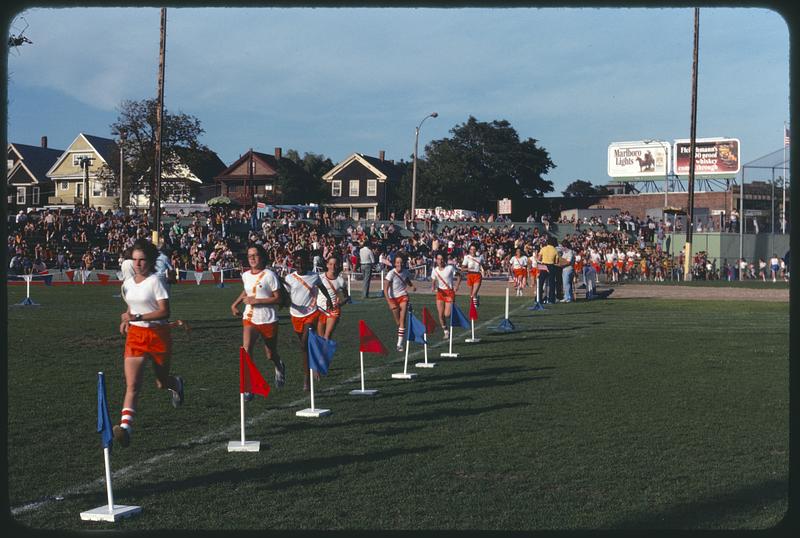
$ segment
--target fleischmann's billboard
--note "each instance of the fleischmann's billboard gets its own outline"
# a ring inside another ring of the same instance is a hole
[[[711,176],[734,177],[740,170],[740,140],[731,138],[706,138],[696,139],[695,150],[695,176]],[[675,140],[673,169],[675,174],[679,176],[688,176],[690,165],[690,140]]]

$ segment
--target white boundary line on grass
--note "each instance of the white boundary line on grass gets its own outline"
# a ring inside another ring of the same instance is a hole
[[[47,496],[43,499],[10,509],[12,516],[39,509],[51,503],[63,501],[67,496],[90,493],[95,490],[100,491],[104,486],[106,479],[102,477],[80,485],[70,488],[57,495]],[[151,457],[143,462],[129,465],[112,473],[112,481],[116,486],[127,483],[134,479],[154,471],[153,465],[166,458],[175,456],[175,451],[170,451]],[[207,443],[216,439],[228,440],[240,432],[240,424],[235,424],[230,427],[180,444],[181,447],[189,447],[193,445]],[[254,417],[247,419],[246,424],[251,425],[264,421],[271,415],[290,407],[303,406],[309,399],[308,395],[304,397],[277,408],[271,408]],[[185,454],[170,462],[184,464],[203,457],[215,451],[226,449],[224,443],[218,443],[193,454]],[[365,370],[374,373],[387,368],[395,363],[404,362],[405,358],[399,358]],[[333,391],[360,379],[360,373],[326,390],[326,392]],[[476,331],[502,318],[501,314],[476,326]],[[431,349],[447,344],[445,340],[429,345]],[[508,313],[515,313],[529,306],[527,302]],[[423,353],[425,349],[421,349],[409,354],[409,359]],[[464,329],[465,333],[469,334],[469,329]],[[135,468],[138,472],[134,473]]]

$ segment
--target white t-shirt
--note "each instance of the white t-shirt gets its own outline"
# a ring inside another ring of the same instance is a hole
[[[389,282],[388,295],[391,298],[396,298],[407,295],[407,281],[411,278],[409,273],[405,268],[399,273],[397,273],[396,269],[391,269],[385,277],[385,280]]]
[[[510,260],[511,268],[514,269],[526,269],[528,266],[528,258],[524,255],[518,258],[516,256],[512,256]]]
[[[454,290],[454,280],[457,270],[453,265],[446,265],[442,270],[437,267],[432,268],[431,278],[434,283],[434,287],[437,289],[448,290]]]
[[[338,294],[337,292],[344,289],[345,284],[341,274],[333,280],[329,280],[327,276],[324,273],[320,274],[320,279],[331,297],[333,303],[330,308],[335,308],[339,306]],[[329,310],[328,301],[324,295],[320,293],[318,296],[317,301],[318,306],[323,309]]]
[[[467,268],[468,272],[480,272],[484,260],[482,255],[474,256],[469,254],[465,254],[462,262],[462,266]]]
[[[128,304],[131,315],[142,314],[146,314],[158,310],[158,301],[161,300],[169,299],[169,293],[162,279],[155,274],[151,274],[140,283],[136,283],[133,277],[123,281],[121,294],[126,303]],[[142,327],[147,327],[169,323],[167,319],[150,321],[132,321],[129,323]]]
[[[290,294],[290,315],[296,317],[303,317],[314,313],[317,309],[318,284],[320,284],[320,278],[318,274],[312,273],[301,275],[295,271],[285,277],[284,281]]]
[[[279,288],[279,282],[277,277],[273,271],[267,268],[255,274],[248,270],[242,273],[243,286],[247,296],[259,299],[272,297]],[[259,325],[278,322],[278,318],[275,305],[270,304],[268,305],[246,305],[242,315],[244,319],[249,321],[254,324]]]

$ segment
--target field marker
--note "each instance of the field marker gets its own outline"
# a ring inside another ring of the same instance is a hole
[[[397,379],[412,380],[417,377],[417,373],[408,373],[407,370],[409,351],[409,344],[410,340],[406,339],[405,352],[404,369],[402,373],[395,373],[391,374],[392,379]]]
[[[222,430],[183,442],[179,445],[189,450],[198,446],[205,446],[193,453],[185,451],[178,453],[172,450],[156,455],[140,463],[135,463],[112,473],[113,478],[124,484],[129,483],[142,476],[155,471],[154,467],[162,461],[167,461],[170,466],[185,465],[191,462],[205,457],[209,454],[223,448],[217,442],[221,439],[227,438],[236,431],[234,427],[229,427]],[[63,501],[67,496],[83,495],[94,492],[97,486],[103,483],[103,478],[98,478],[77,486],[69,488],[59,493],[9,509],[14,516],[27,512],[38,510],[55,502]],[[305,396],[279,408],[271,408],[248,420],[249,425],[254,425],[268,419],[272,415],[287,408],[298,406],[306,402]],[[345,380],[342,384],[330,388],[335,390],[356,380],[358,375]],[[376,372],[387,367],[387,363],[370,368],[370,372]],[[497,318],[493,318],[479,325],[479,328],[486,326]],[[437,347],[443,344],[438,342],[431,347]],[[422,351],[413,352],[412,356]],[[519,310],[525,306],[515,309]]]
[[[361,390],[355,389],[349,392],[350,395],[373,396],[378,393],[378,389],[365,389],[364,361],[364,351],[360,352],[361,380]]]

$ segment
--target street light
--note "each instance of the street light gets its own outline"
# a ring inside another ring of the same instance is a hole
[[[415,220],[415,208],[416,186],[417,168],[418,146],[419,135],[420,129],[425,120],[430,117],[434,118],[438,117],[438,112],[433,112],[425,117],[416,128],[414,151],[413,160],[412,183],[411,214],[411,221]]]

